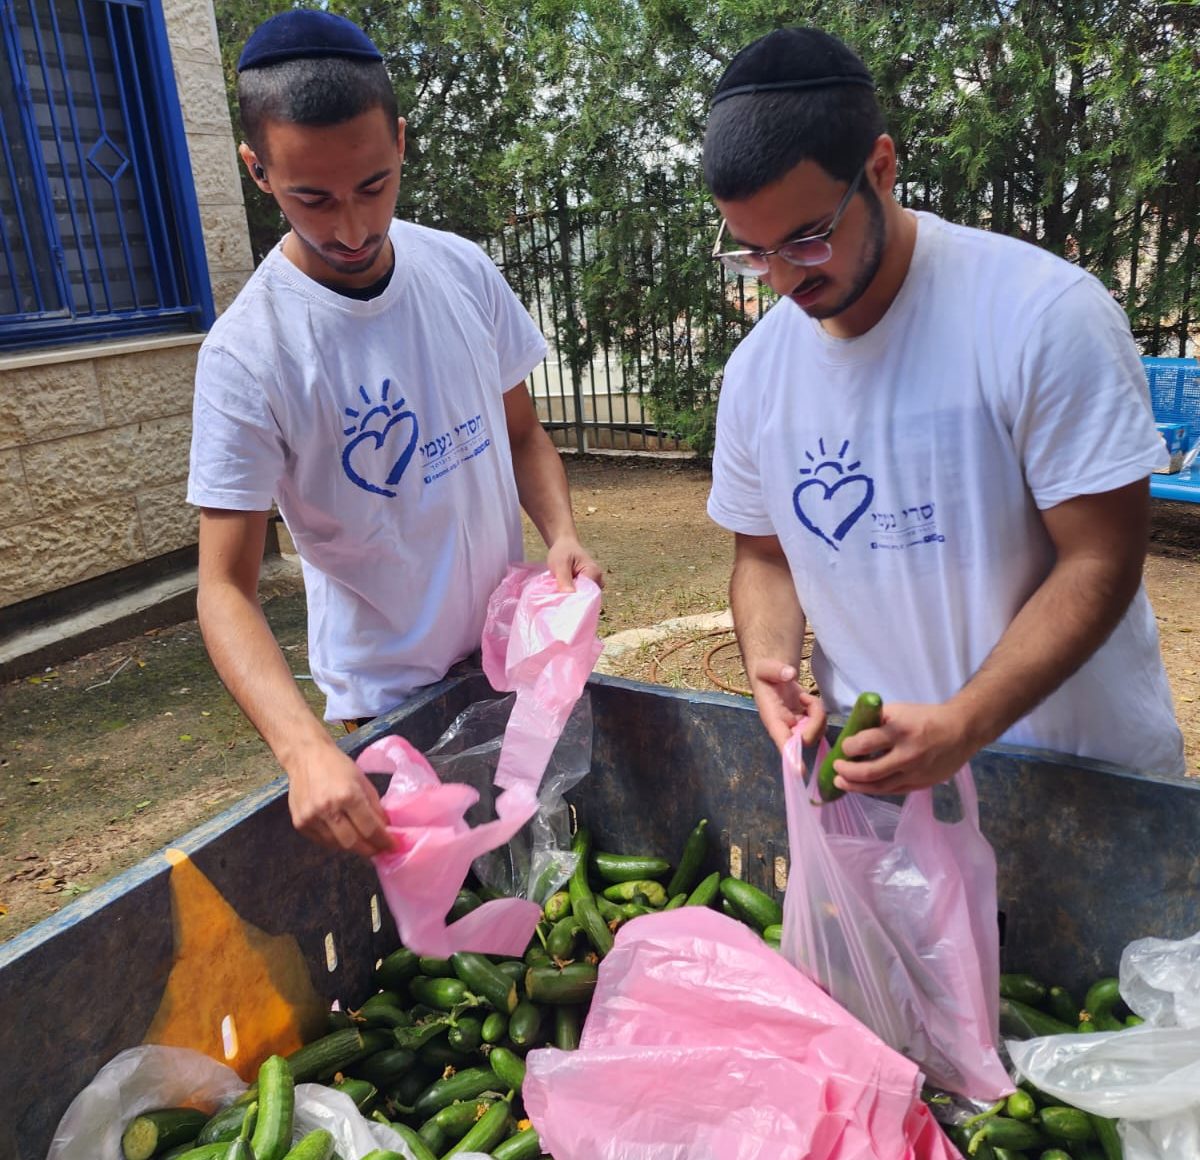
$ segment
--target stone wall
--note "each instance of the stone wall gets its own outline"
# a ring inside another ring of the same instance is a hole
[[[0,609],[188,547],[196,541],[196,513],[185,502],[194,366],[201,335],[174,335],[0,356]],[[215,20],[210,0],[163,0],[199,209],[214,300],[218,312],[232,300],[253,267],[238,175],[236,151],[225,98]]]

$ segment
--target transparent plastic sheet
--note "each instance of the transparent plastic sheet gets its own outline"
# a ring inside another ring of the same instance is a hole
[[[918,1067],[891,1050],[746,926],[715,911],[696,907],[646,915],[624,923],[604,960],[577,1050],[543,1048],[529,1052],[523,1097],[544,1149],[558,1160],[825,1160],[956,1160],[957,1153],[920,1100]]]
[[[100,1070],[91,1083],[71,1102],[56,1131],[46,1160],[121,1160],[120,1138],[126,1124],[134,1115],[160,1107],[191,1106],[212,1114],[229,1103],[247,1087],[232,1069],[198,1052],[178,1047],[144,1045],[119,1053]],[[365,1119],[348,1097],[321,1085],[301,1084],[296,1087],[293,1142],[315,1128],[325,1128],[333,1134],[338,1152],[345,1160],[357,1160],[374,1149],[390,1149],[412,1157],[401,1137],[387,1126]],[[481,1153],[463,1153],[464,1160],[486,1160]]]
[[[815,804],[815,772],[809,786],[799,739],[802,722],[785,751],[783,769],[790,852],[781,949],[786,956],[888,1044],[919,1065],[933,1086],[979,1100],[993,1100],[1014,1089],[999,1053],[999,945],[995,854],[979,828],[977,797],[969,767],[964,767],[947,786],[908,793],[902,803],[852,792],[829,804]],[[814,770],[828,749],[822,741]]]
[[[1149,938],[1130,943],[1123,952],[1119,972],[1121,999],[1147,1022],[1121,1031],[1049,1036],[1007,1043],[1017,1072],[1048,1093],[1095,1114],[1117,1119],[1126,1160],[1180,1160],[1200,1156],[1200,935],[1177,941]]]
[[[590,771],[593,733],[590,695],[585,691],[574,705],[549,760],[539,788],[536,815],[506,844],[477,857],[471,866],[482,884],[501,894],[529,899],[540,904],[567,881],[576,861],[571,851],[570,812],[563,796]],[[425,756],[443,781],[468,784],[479,793],[479,800],[466,814],[469,824],[476,825],[495,817],[495,775],[505,731],[515,698],[510,696],[473,703],[456,718]]]

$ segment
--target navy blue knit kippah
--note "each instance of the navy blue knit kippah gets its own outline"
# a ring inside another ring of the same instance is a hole
[[[370,61],[382,61],[382,55],[364,31],[352,21],[329,12],[312,9],[293,9],[275,15],[258,26],[245,43],[237,64],[238,72],[300,58],[341,57]]]
[[[860,58],[840,40],[818,29],[806,27],[787,27],[772,32],[751,43],[736,54],[717,84],[709,107],[736,95],[775,91],[800,90],[841,85],[861,85],[874,88],[873,78]]]

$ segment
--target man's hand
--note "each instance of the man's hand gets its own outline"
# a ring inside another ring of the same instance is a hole
[[[562,536],[549,547],[546,562],[548,567],[555,578],[560,592],[574,591],[576,578],[582,575],[590,579],[603,589],[604,583],[603,572],[575,536]]]
[[[802,736],[803,744],[812,745],[824,734],[826,714],[820,697],[803,690],[798,683],[796,669],[792,665],[776,660],[765,658],[754,664],[750,677],[751,689],[764,727],[781,752],[791,736],[793,728],[801,718],[808,717],[808,724]]]
[[[393,843],[386,831],[387,818],[374,786],[353,760],[335,747],[322,746],[319,753],[309,756],[289,774],[289,808],[295,828],[307,838],[334,851],[349,851],[368,857],[390,851]]]
[[[970,736],[963,714],[946,704],[884,702],[881,726],[861,731],[843,743],[844,759],[835,763],[836,787],[847,791],[874,794],[899,794],[949,781],[978,749],[980,745]]]

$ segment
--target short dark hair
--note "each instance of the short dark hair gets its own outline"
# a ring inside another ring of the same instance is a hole
[[[815,89],[737,94],[713,106],[703,142],[703,173],[711,193],[721,200],[734,201],[749,197],[780,178],[805,159],[814,161],[836,180],[850,181],[868,158],[875,141],[885,130],[884,117],[873,89],[860,85],[834,85]]]
[[[243,71],[238,75],[237,96],[243,136],[254,152],[262,156],[266,124],[270,122],[282,122],[310,126],[325,126],[339,124],[379,107],[392,124],[398,117],[397,101],[386,67],[380,62],[331,56],[291,59],[267,66]]]

